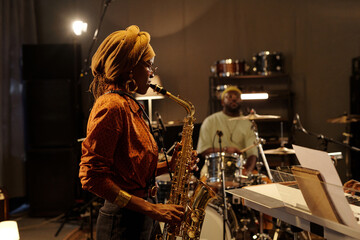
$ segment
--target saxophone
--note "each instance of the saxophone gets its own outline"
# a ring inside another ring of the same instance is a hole
[[[176,239],[176,237],[180,237],[183,239],[199,239],[205,215],[205,209],[210,200],[216,197],[216,193],[207,185],[203,182],[197,179],[197,185],[190,199],[189,192],[191,172],[189,169],[192,159],[192,152],[193,148],[192,143],[192,136],[195,118],[194,117],[195,109],[192,103],[175,96],[170,93],[163,88],[155,84],[150,84],[150,87],[157,92],[167,96],[185,108],[187,115],[184,120],[181,142],[182,147],[177,157],[177,161],[172,180],[172,183],[168,203],[173,204],[182,205],[186,211],[183,219],[179,225],[175,225],[167,223],[164,226],[163,234],[157,237],[158,240]]]

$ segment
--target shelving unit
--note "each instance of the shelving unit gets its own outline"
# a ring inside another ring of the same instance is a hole
[[[251,109],[255,110],[257,114],[264,115],[277,115],[281,117],[279,119],[259,120],[256,121],[260,137],[265,139],[266,141],[263,148],[272,148],[280,145],[281,141],[281,122],[283,126],[283,137],[287,142],[291,143],[292,139],[292,121],[294,116],[293,109],[293,94],[291,91],[291,80],[288,74],[280,74],[266,75],[246,75],[226,77],[213,76],[209,77],[210,112],[213,113],[222,110],[220,97],[221,93],[221,89],[225,85],[236,85],[243,93],[258,92],[267,92],[269,95],[269,99],[265,100],[243,100],[242,107],[243,115],[248,115]]]

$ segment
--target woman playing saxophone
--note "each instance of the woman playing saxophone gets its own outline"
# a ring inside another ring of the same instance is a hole
[[[99,212],[96,227],[96,240],[127,239],[153,239],[160,231],[158,222],[181,222],[185,211],[184,207],[178,204],[156,204],[154,186],[156,176],[167,172],[166,163],[158,163],[158,148],[151,132],[151,124],[144,119],[145,113],[142,106],[132,97],[132,93],[146,94],[151,79],[154,74],[153,66],[155,54],[150,44],[150,35],[146,32],[141,32],[139,27],[133,25],[124,30],[113,32],[103,41],[93,56],[91,64],[92,73],[94,78],[90,86],[90,90],[95,99],[88,121],[86,137],[82,144],[82,155],[80,164],[79,177],[83,188],[106,200]],[[177,146],[169,165],[171,169],[175,169],[179,146]],[[192,151],[192,157],[191,170],[196,169],[196,152]]]

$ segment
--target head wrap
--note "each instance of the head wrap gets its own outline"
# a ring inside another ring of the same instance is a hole
[[[154,57],[155,54],[150,44],[150,35],[146,32],[140,32],[139,26],[133,25],[125,29],[111,33],[101,44],[95,53],[92,59],[91,67],[94,78],[98,78],[99,81],[103,80],[107,83],[114,83],[122,73],[130,72],[132,69],[140,60],[147,61]]]
[[[229,86],[222,92],[221,96],[221,100],[223,100],[226,93],[232,91],[238,92],[241,96],[242,91],[241,93],[241,90],[236,86]]]

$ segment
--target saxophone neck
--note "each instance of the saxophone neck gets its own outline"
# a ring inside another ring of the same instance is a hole
[[[194,105],[190,102],[180,98],[179,96],[175,96],[168,91],[162,87],[156,84],[152,84],[150,83],[149,85],[154,91],[164,95],[175,101],[179,104],[184,107],[187,112],[188,116],[188,118],[192,118],[193,119],[195,113],[195,109]]]

